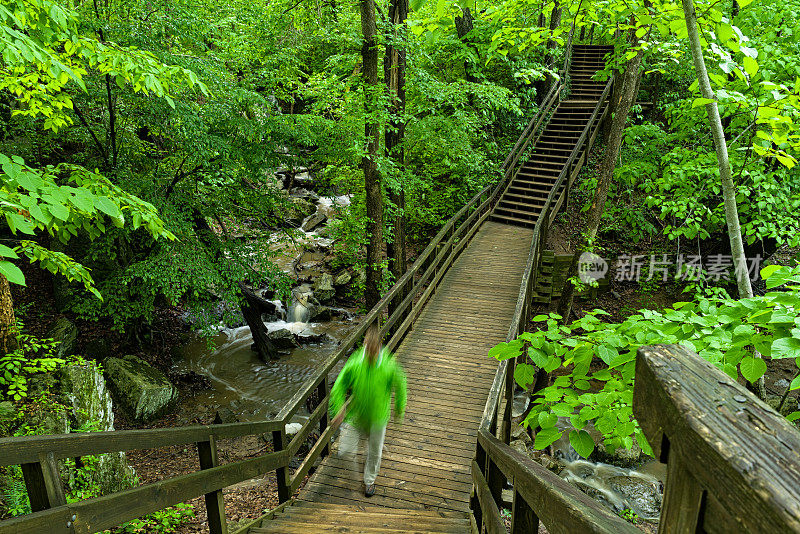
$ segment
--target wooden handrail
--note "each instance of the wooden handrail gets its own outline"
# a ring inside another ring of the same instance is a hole
[[[668,465],[661,523],[669,526],[667,532],[726,532],[779,533],[800,532],[800,433],[796,427],[734,380],[697,354],[679,345],[642,346],[637,353],[633,408],[634,414],[657,458]]]
[[[511,448],[485,430],[480,430],[478,436],[479,443],[492,459],[506,478],[513,481],[515,489],[534,511],[546,510],[546,515],[542,513],[538,516],[552,534],[596,533],[601,534],[641,534],[640,530],[612,512],[565,480],[519,452]]]

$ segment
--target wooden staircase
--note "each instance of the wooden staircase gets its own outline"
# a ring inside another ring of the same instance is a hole
[[[298,501],[292,506],[287,506],[271,519],[265,519],[259,527],[249,528],[249,534],[314,534],[324,532],[334,532],[346,534],[366,533],[385,534],[457,534],[464,534],[472,531],[469,513],[416,509],[395,509],[376,506],[348,505]]]
[[[590,78],[605,65],[604,56],[613,49],[608,46],[574,45],[570,69],[571,90],[569,98],[560,102],[536,143],[530,158],[518,169],[494,210],[492,220],[518,226],[534,227],[548,197],[591,116],[596,105],[603,92],[606,82],[595,81]],[[565,180],[556,193],[561,195],[566,185]]]

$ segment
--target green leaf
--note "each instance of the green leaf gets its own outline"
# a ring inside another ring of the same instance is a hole
[[[24,275],[20,269],[15,265],[8,261],[2,260],[0,263],[0,273],[7,278],[9,282],[24,286],[26,285]]]
[[[519,355],[522,347],[522,343],[516,340],[508,343],[502,342],[490,349],[488,353],[488,357],[492,357],[501,361],[513,358]]]
[[[696,98],[693,100],[692,107],[693,108],[706,105],[715,102],[715,100],[714,99],[704,98],[700,97],[702,98]]]
[[[790,391],[793,390],[800,389],[800,375],[797,375],[792,381],[790,385]]]
[[[0,256],[6,257],[12,259],[19,259],[19,257],[15,251],[9,247],[5,245],[0,244]]]
[[[797,354],[800,353],[800,339],[792,337],[783,337],[774,340],[771,347],[771,357],[776,359],[792,357],[797,357]]]
[[[756,60],[746,55],[743,59],[743,65],[745,70],[748,75],[753,76],[757,73],[759,66]]]
[[[108,197],[99,196],[96,200],[96,205],[98,209],[107,215],[115,219],[120,218],[122,214],[118,206],[112,201]]]
[[[598,345],[596,348],[596,353],[606,364],[610,364],[619,354],[616,350],[611,348],[607,345]]]
[[[786,417],[788,421],[792,422],[796,420],[800,419],[800,411],[796,411],[791,413]]]
[[[763,359],[749,356],[742,359],[740,363],[740,371],[745,379],[752,383],[758,380],[766,372],[767,366]]]
[[[540,450],[545,448],[557,440],[562,436],[562,432],[555,427],[550,427],[539,430],[536,434],[534,444],[534,448]]]
[[[514,368],[514,378],[519,386],[527,390],[535,383],[536,375],[536,367],[530,364],[520,363]]]
[[[593,452],[595,445],[594,441],[590,434],[584,430],[572,430],[569,434],[569,439],[570,443],[575,450],[581,457],[586,458]]]

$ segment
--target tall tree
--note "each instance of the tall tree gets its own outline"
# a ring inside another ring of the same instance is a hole
[[[389,120],[385,133],[385,147],[386,155],[393,160],[398,170],[396,187],[390,187],[390,198],[397,210],[394,222],[394,239],[387,246],[387,253],[391,260],[391,270],[396,280],[406,271],[407,263],[405,247],[406,243],[405,198],[403,185],[404,151],[401,144],[404,136],[405,126],[405,72],[406,68],[405,27],[409,6],[408,0],[391,0],[389,11],[389,18],[391,25],[391,35],[386,48],[384,63],[385,83],[388,89],[390,99]]]
[[[365,125],[365,135],[368,149],[362,159],[362,166],[365,184],[368,243],[367,250],[366,282],[365,297],[367,308],[372,308],[380,299],[379,285],[381,278],[381,267],[383,236],[383,206],[381,181],[377,169],[377,155],[379,144],[379,123],[377,117],[377,106],[379,98],[378,71],[378,52],[376,40],[376,28],[375,5],[373,0],[360,0],[360,11],[363,40],[361,55],[363,64],[362,79],[364,87]]]

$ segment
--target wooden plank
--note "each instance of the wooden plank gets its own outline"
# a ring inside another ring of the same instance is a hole
[[[506,534],[505,525],[501,517],[497,504],[492,496],[487,483],[477,463],[473,460],[471,467],[473,482],[480,505],[483,524],[488,534]]]
[[[227,534],[227,524],[225,514],[225,509],[222,490],[216,490],[205,494],[204,498],[207,512],[209,531],[213,534]],[[218,460],[216,441],[213,435],[206,441],[197,443],[200,468],[205,470],[219,466]]]

